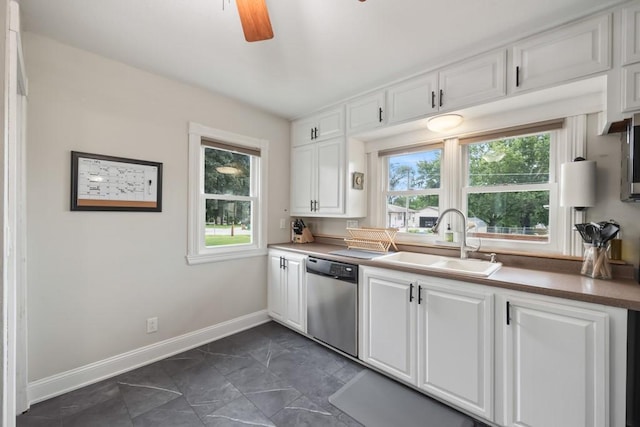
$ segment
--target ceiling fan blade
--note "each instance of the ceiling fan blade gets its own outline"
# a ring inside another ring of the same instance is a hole
[[[250,42],[266,40],[270,39],[274,36],[265,0],[236,0],[238,10],[246,41]]]

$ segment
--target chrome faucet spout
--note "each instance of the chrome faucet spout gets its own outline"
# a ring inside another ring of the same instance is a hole
[[[453,212],[458,214],[462,220],[463,230],[461,234],[462,236],[462,240],[460,243],[460,258],[465,260],[468,256],[468,251],[477,249],[467,245],[466,237],[467,229],[467,222],[464,213],[459,210],[455,208],[448,208],[441,213],[432,228],[433,233],[437,233],[441,222],[444,217],[447,213]]]

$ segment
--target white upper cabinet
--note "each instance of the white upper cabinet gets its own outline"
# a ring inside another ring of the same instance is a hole
[[[506,95],[506,50],[500,50],[471,59],[442,69],[439,73],[439,106],[441,110],[451,110],[481,103]]]
[[[622,76],[621,80],[622,90],[621,89],[622,97],[622,111],[631,111],[640,109],[640,63],[634,64],[622,67]]]
[[[535,36],[518,43],[512,47],[512,56],[513,62],[511,70],[510,87],[511,92],[517,92],[554,85],[607,70],[611,67],[611,14],[599,16]]]
[[[622,18],[622,35],[623,39],[622,56],[622,65],[632,64],[640,61],[640,3],[639,3],[623,9]]]
[[[438,92],[437,85],[437,73],[426,74],[395,85],[389,88],[387,96],[388,104],[387,110],[388,112],[387,123],[396,123],[419,118],[438,111],[438,102],[436,98]]]
[[[435,72],[416,77],[390,87],[387,96],[388,123],[398,123],[420,118],[440,112],[449,111],[495,99],[506,94],[506,50],[500,50],[478,56],[466,61],[457,63]]]
[[[381,127],[385,124],[385,93],[382,91],[357,99],[346,104],[346,120],[347,124],[346,129],[347,133],[351,134]]]
[[[345,138],[335,138],[324,141],[292,147],[291,160],[291,215],[322,216],[327,215],[344,214],[345,168]]]
[[[622,111],[626,112],[640,109],[640,3],[624,8],[622,12],[622,37],[623,41],[622,52],[621,84],[622,106]]]
[[[304,144],[316,141],[320,141],[344,135],[344,111],[343,106],[339,108],[328,110],[312,116],[296,121],[292,123],[292,146]]]

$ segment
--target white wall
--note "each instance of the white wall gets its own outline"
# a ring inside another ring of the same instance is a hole
[[[2,143],[0,147],[0,184],[0,212],[4,212],[4,203],[5,195],[4,188],[5,184],[4,179],[5,149],[8,143],[8,128],[7,130],[8,119],[6,116],[8,99],[6,98],[5,85],[7,77],[5,74],[5,46],[8,30],[6,20],[8,13],[9,1],[0,1],[0,43],[0,58],[3,58],[0,64],[0,74],[3,78],[0,87],[0,123],[2,130]],[[0,423],[3,422],[5,415],[14,414],[13,410],[6,410],[7,401],[14,401],[8,395],[11,391],[6,387],[11,387],[13,384],[5,384],[5,378],[7,373],[8,365],[13,362],[6,359],[6,339],[7,329],[4,305],[5,303],[4,298],[0,298],[0,322],[2,338],[0,345],[0,361],[3,365],[0,369],[0,379],[2,386],[0,386]],[[4,242],[4,230],[5,228],[4,217],[3,213],[0,230],[0,241]],[[1,244],[0,253],[2,253],[3,264],[5,259],[4,248]],[[2,286],[3,295],[6,295],[3,288],[8,285],[6,284],[3,275]],[[1,271],[5,271],[4,265]]]
[[[621,202],[620,197],[621,167],[621,154],[622,134],[617,134],[597,136],[597,116],[591,115],[588,120],[587,143],[587,158],[597,162],[597,179],[596,206],[587,210],[587,220],[597,222],[612,219],[620,222],[623,247],[622,252],[623,260],[631,264],[638,265],[640,258],[640,203]]]
[[[34,34],[25,33],[23,41],[30,87],[28,117],[28,252],[29,380],[33,381],[266,308],[266,257],[193,266],[186,266],[187,234],[187,122],[194,121],[204,125],[270,141],[268,242],[285,241],[289,232],[278,228],[288,202],[289,174],[289,125],[287,121],[225,97],[148,73],[56,42]],[[163,162],[163,213],[70,212],[70,150]],[[146,317],[159,317],[159,333],[146,334]]]

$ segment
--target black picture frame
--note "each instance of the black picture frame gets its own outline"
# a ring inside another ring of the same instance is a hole
[[[75,151],[71,151],[71,211],[116,211],[139,212],[162,212],[162,187],[163,163]]]

